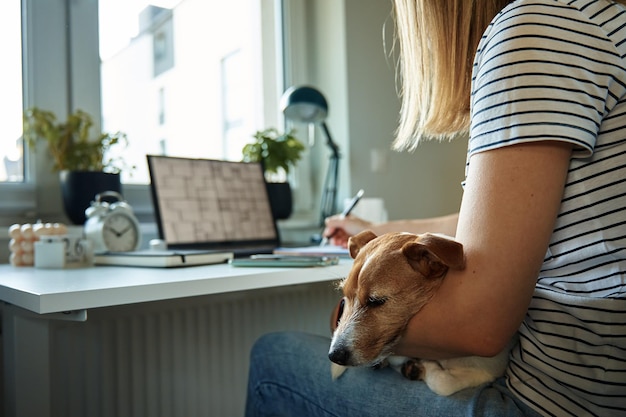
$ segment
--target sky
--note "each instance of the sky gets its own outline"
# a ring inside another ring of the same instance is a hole
[[[172,8],[183,0],[101,0],[99,9],[100,21],[100,56],[103,61],[115,54],[126,46],[132,38],[138,34],[138,27],[139,15],[142,10],[149,5],[153,5],[165,8]]]

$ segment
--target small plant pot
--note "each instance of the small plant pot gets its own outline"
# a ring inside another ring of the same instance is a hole
[[[119,173],[110,173],[94,171],[60,171],[59,173],[64,209],[66,214],[72,223],[78,225],[84,224],[86,220],[85,211],[94,199],[96,195],[105,191],[115,191],[121,194],[121,181]]]
[[[267,182],[267,187],[268,195],[273,215],[275,219],[279,220],[291,217],[293,204],[292,197],[292,191],[289,182]]]

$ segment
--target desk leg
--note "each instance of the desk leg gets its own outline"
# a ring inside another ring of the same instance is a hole
[[[49,320],[37,318],[30,314],[20,314],[24,310],[8,305],[3,305],[3,313],[4,379],[4,389],[5,413],[6,417],[19,416],[34,416],[47,417],[51,416],[50,403],[50,371]]]

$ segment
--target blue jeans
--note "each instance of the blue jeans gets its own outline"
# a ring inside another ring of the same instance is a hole
[[[268,334],[260,338],[252,349],[246,408],[246,417],[275,416],[295,417],[312,416],[355,417],[406,416],[439,416],[443,417],[466,416],[502,417],[507,416],[539,416],[514,397],[505,386],[504,379],[473,389],[464,390],[445,398],[434,394],[422,381],[410,381],[391,369],[349,368],[338,380],[332,381],[330,374],[330,362],[327,356],[330,340],[324,337],[294,332]]]

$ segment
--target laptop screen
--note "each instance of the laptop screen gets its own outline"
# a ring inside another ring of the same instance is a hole
[[[183,158],[147,155],[151,182],[151,188],[156,218],[160,236],[170,248],[180,249],[211,248],[232,250],[238,247],[278,247],[279,237],[269,201],[261,164],[215,160]]]

